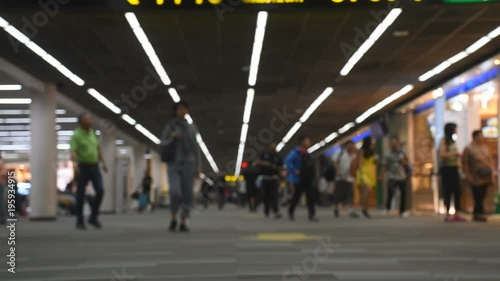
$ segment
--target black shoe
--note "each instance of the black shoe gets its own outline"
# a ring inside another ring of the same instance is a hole
[[[76,229],[79,230],[87,230],[86,226],[82,223],[79,223],[76,225]]]
[[[182,232],[188,232],[191,230],[186,226],[187,225],[183,223],[183,224],[180,225],[179,231]]]
[[[275,215],[275,219],[281,219],[282,218],[282,214],[278,213],[276,214]]]
[[[314,222],[319,222],[319,218],[318,218],[315,216],[310,216],[309,219],[309,221]]]
[[[487,219],[485,217],[481,216],[474,216],[473,221],[478,222],[487,222]]]
[[[335,218],[339,218],[339,211],[336,207],[334,210],[334,216]]]
[[[353,211],[353,213],[352,211],[349,215],[350,218],[356,218],[354,219],[359,218],[359,214]]]
[[[289,213],[289,216],[288,214],[290,221],[295,221],[295,218],[293,213]]]
[[[102,224],[96,219],[89,219],[88,223],[98,229],[101,229],[102,228]]]
[[[170,232],[174,232],[176,230],[177,226],[177,222],[176,220],[172,220],[170,223],[169,230]]]
[[[362,213],[363,217],[368,219],[372,218],[371,217],[367,211],[368,210],[363,210]]]

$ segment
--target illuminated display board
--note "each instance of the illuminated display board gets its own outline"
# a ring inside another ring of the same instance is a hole
[[[400,6],[417,6],[427,4],[446,4],[451,5],[489,3],[493,4],[500,3],[500,0],[77,0],[52,0],[58,2],[61,9],[77,9],[82,8],[88,10],[105,9],[103,10],[111,9],[118,12],[125,11],[154,10],[166,10],[185,9],[190,10],[205,9],[240,10],[285,10],[289,9],[293,10],[310,9],[332,9],[344,7],[377,7],[392,8]],[[0,0],[0,6],[3,10],[12,9],[22,10],[27,9],[39,9],[39,0]]]
[[[442,0],[364,0],[121,0],[126,2],[132,8],[155,8],[159,9],[164,8],[200,8],[217,6],[221,7],[244,8],[274,9],[291,8],[324,8],[344,6],[358,6],[391,4],[395,5],[404,4],[437,3],[441,3]],[[471,0],[461,0],[464,1],[473,1]]]

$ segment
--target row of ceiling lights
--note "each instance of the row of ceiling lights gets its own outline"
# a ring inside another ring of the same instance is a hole
[[[500,25],[492,31],[475,42],[463,51],[452,57],[445,60],[435,67],[425,73],[418,78],[421,83],[441,73],[447,68],[474,53],[500,35]],[[355,120],[355,122],[350,122],[338,130],[337,137],[348,132],[348,131],[356,126],[356,124],[360,124],[370,117],[390,104],[404,96],[413,90],[414,88],[413,84],[408,84],[380,102],[368,109]],[[326,139],[312,146],[309,150],[309,152],[314,152],[327,144],[334,139]]]
[[[171,85],[171,80],[168,75],[158,57],[153,47],[134,13],[128,12],[130,13],[125,13],[125,17],[141,45],[164,85],[169,86]],[[214,160],[202,138],[199,132],[196,137],[199,145],[207,160],[211,166],[214,172],[218,173],[219,170]],[[156,143],[159,144],[160,140],[145,128],[139,124],[135,124],[135,128]],[[179,95],[174,87],[170,87],[168,92],[174,102],[178,102],[181,100]],[[129,116],[122,116],[123,119],[130,124],[135,123],[135,121]],[[187,114],[186,118],[188,123],[192,124],[193,120],[191,116]]]
[[[80,86],[85,86],[85,81],[76,75],[55,58],[44,50],[30,39],[24,34],[1,17],[0,18],[0,26],[8,33],[44,60],[77,85]],[[116,114],[121,114],[121,109],[116,106],[96,90],[90,87],[87,92],[109,109]],[[134,122],[135,128],[152,141],[158,144],[160,143],[159,139],[157,138],[142,126]],[[0,103],[5,104],[30,104],[32,99],[24,98],[25,99],[19,98],[17,99],[4,99],[0,100]],[[20,90],[19,84],[17,87],[7,87],[7,90]],[[122,115],[122,118],[131,119],[129,115]]]
[[[260,61],[263,44],[267,22],[268,14],[267,12],[262,11],[258,13],[251,58],[248,81],[249,87],[253,87],[256,85]],[[240,142],[237,155],[235,170],[234,174],[237,178],[241,171],[241,167],[247,138],[252,107],[255,93],[254,88],[249,88],[247,91],[247,95],[243,117],[243,121],[240,138]]]
[[[85,86],[85,81],[76,75],[55,58],[44,50],[30,39],[24,34],[0,16],[0,27],[56,69],[66,77],[79,86]],[[149,42],[137,19],[133,13],[126,13],[126,17],[136,36],[139,40],[164,85],[170,85],[171,81],[158,58],[152,46]],[[135,121],[132,117],[127,114],[121,114],[121,118],[133,127],[138,131],[155,143],[160,145],[160,139],[153,134],[143,126]],[[100,102],[114,113],[118,115],[122,113],[121,109],[110,101],[95,89],[89,88],[86,92]],[[200,135],[198,135],[197,139],[200,146],[207,159],[215,172],[218,172],[218,168]],[[0,104],[30,104],[32,99],[22,98],[12,99],[0,99]],[[4,85],[0,90],[21,90],[21,85]],[[180,99],[174,88],[170,88],[169,92],[175,102],[178,102]],[[191,117],[187,116],[188,122],[192,123],[193,121]]]
[[[354,67],[384,33],[394,22],[402,12],[402,8],[396,8],[391,10],[384,20],[380,23],[365,42],[360,46],[343,67],[340,72],[340,76],[347,76]],[[327,87],[323,92],[308,108],[299,120],[292,127],[277,146],[277,150],[281,151],[293,136],[307,120],[312,113],[328,98],[333,91],[333,88]],[[337,132],[331,134],[322,141],[312,146],[308,151],[312,152],[332,141],[345,131],[351,129],[355,124],[349,123]]]

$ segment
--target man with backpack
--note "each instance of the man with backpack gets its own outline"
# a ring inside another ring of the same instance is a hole
[[[290,220],[294,221],[295,219],[294,215],[295,209],[300,200],[303,192],[307,194],[306,195],[309,219],[311,222],[315,222],[319,221],[315,213],[315,195],[316,193],[314,187],[315,172],[313,159],[307,151],[311,144],[310,138],[303,136],[299,137],[299,138],[299,145],[290,152],[285,161],[288,171],[288,178],[293,186],[293,195],[288,212]]]

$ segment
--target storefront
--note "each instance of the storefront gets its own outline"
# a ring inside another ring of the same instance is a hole
[[[493,157],[497,160],[496,164],[498,167],[498,109],[500,89],[500,55],[486,61],[478,66],[449,81],[438,88],[422,96],[399,109],[399,115],[408,118],[410,126],[405,129],[413,136],[408,138],[408,152],[414,164],[414,174],[412,183],[414,207],[417,211],[428,210],[443,212],[443,207],[439,199],[439,185],[436,149],[443,135],[444,124],[451,122],[458,124],[457,137],[457,146],[461,152],[471,142],[473,130],[481,129],[488,140],[488,144]],[[462,204],[468,212],[472,207],[472,197],[467,186],[464,181],[463,188],[463,200]],[[487,211],[494,211],[493,195],[497,187],[490,189],[487,201]]]

